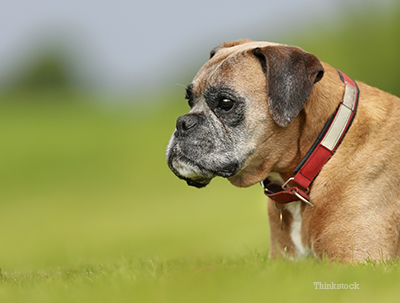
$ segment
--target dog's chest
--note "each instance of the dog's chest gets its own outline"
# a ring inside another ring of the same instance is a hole
[[[301,203],[299,200],[298,202],[288,203],[285,208],[291,213],[293,219],[291,223],[290,230],[290,237],[294,245],[294,250],[296,253],[299,258],[307,257],[311,252],[307,245],[306,247],[302,240],[302,220],[301,207]]]

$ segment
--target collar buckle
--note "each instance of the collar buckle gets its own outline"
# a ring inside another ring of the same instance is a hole
[[[296,190],[292,190],[292,194],[295,196],[301,201],[307,204],[312,207],[314,207],[314,203],[311,202],[310,199],[307,199],[300,194]]]
[[[309,191],[304,191],[296,187],[292,187],[288,185],[289,181],[293,181],[293,178],[289,178],[285,183],[279,182],[271,182],[268,178],[261,182],[260,182],[264,190],[264,194],[276,202],[280,204],[284,204],[297,201],[301,201],[313,207],[315,205],[311,202],[307,192]]]

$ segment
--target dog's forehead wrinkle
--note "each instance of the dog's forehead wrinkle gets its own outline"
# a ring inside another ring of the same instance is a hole
[[[238,51],[228,55],[228,56],[213,66],[212,65],[212,70],[208,72],[206,80],[206,82],[208,86],[218,82],[221,81],[227,81],[226,77],[229,77],[230,71],[234,71],[236,67],[240,64],[240,62],[243,58],[243,52],[239,51]]]
[[[225,60],[228,60],[226,59],[222,61],[214,67],[213,71],[209,72],[207,80],[208,83],[212,83],[215,75],[220,71],[222,67],[225,63]]]
[[[225,54],[214,59],[209,60],[202,68],[196,76],[193,82],[196,84],[196,87],[208,87],[214,84],[216,80],[220,81],[225,69],[230,65],[234,66],[238,61],[237,55],[242,52],[233,52],[231,53]]]
[[[236,62],[242,58],[241,55],[249,50],[261,47],[274,46],[288,46],[284,44],[275,43],[271,42],[261,42],[253,41],[230,47],[222,48],[218,50],[214,56],[204,64],[195,77],[192,83],[193,85],[193,93],[201,94],[201,90],[213,83],[213,81],[221,76],[218,72],[222,70],[223,65],[227,63],[232,63],[234,67]]]
[[[221,55],[215,58],[215,64],[211,58],[210,66],[208,69],[207,82],[212,83],[215,78],[219,78],[221,76],[219,72],[223,73],[232,66],[234,71],[237,66],[243,58],[243,55],[249,50],[254,49],[258,47],[275,46],[286,46],[286,45],[274,43],[264,42],[250,42],[243,44],[239,45],[229,48],[221,50]]]
[[[231,53],[222,60],[219,60],[215,63],[208,66],[205,65],[204,69],[198,73],[193,81],[194,86],[197,94],[204,94],[212,87],[233,87],[237,88],[242,92],[248,92],[248,88],[253,93],[258,90],[259,91],[264,89],[259,86],[260,80],[255,81],[256,77],[255,74],[262,72],[254,69],[256,61],[256,59],[241,51],[236,51],[238,52]],[[238,68],[240,72],[238,76]]]

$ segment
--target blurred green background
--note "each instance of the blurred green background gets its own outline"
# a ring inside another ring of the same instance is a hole
[[[268,254],[269,240],[265,198],[259,186],[243,189],[236,188],[221,178],[215,179],[207,188],[200,190],[189,187],[170,172],[165,162],[165,150],[177,117],[187,112],[188,107],[184,99],[184,89],[168,79],[155,87],[138,87],[132,92],[121,94],[93,89],[91,77],[82,79],[79,86],[68,68],[72,65],[62,47],[43,45],[34,57],[19,62],[18,71],[2,77],[0,96],[0,266],[3,271],[18,270],[33,270],[86,263],[107,262],[122,258],[167,258],[245,255],[256,250]],[[350,76],[400,96],[400,6],[394,2],[385,9],[359,1],[350,7],[343,1],[334,17],[293,25],[290,30],[274,33],[274,41],[299,46],[345,72]],[[174,73],[181,83],[188,84],[196,71],[207,59],[208,52],[191,57],[191,65],[175,66]],[[261,21],[251,39],[269,40],[268,28]],[[205,45],[209,51],[216,45],[203,36],[197,43]],[[193,47],[184,44],[188,51]]]

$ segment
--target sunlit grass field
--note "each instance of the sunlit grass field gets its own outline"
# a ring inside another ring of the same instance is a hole
[[[284,259],[273,261],[268,259],[269,244],[265,197],[258,186],[246,189],[235,188],[224,179],[216,179],[207,188],[200,190],[188,187],[167,169],[164,153],[176,116],[187,111],[184,102],[170,102],[171,106],[161,106],[151,109],[107,108],[92,104],[91,98],[55,101],[56,95],[48,95],[36,100],[23,100],[22,95],[0,105],[0,122],[2,147],[0,151],[0,227],[1,231],[0,268],[0,302],[228,302],[309,301],[323,298],[327,302],[352,302],[357,298],[367,302],[396,302],[400,293],[398,285],[400,279],[399,262],[393,261],[380,264],[370,262],[366,265],[341,265],[312,259],[294,263]],[[341,284],[359,284],[358,290],[331,290],[315,289],[315,282]]]

